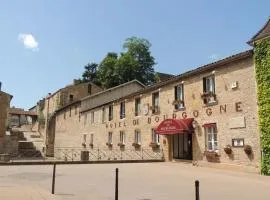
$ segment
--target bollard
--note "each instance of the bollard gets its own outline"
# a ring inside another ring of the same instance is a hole
[[[199,194],[199,182],[197,179],[195,182],[195,200],[199,200],[200,199]]]
[[[116,169],[116,173],[115,186],[115,200],[118,200],[118,173],[119,171],[117,167]]]
[[[54,194],[55,188],[55,173],[56,169],[56,165],[55,162],[53,168],[53,172],[52,185],[52,194]]]

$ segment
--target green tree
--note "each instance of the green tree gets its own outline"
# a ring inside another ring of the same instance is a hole
[[[111,52],[106,55],[106,56],[101,62],[99,65],[97,76],[98,81],[99,81],[104,88],[107,88],[115,86],[121,84],[120,81],[119,75],[116,73],[115,68],[118,58],[118,57],[117,53]]]
[[[150,49],[151,45],[149,41],[142,38],[133,37],[126,39],[126,40],[123,46],[123,47],[126,51],[123,55],[128,54],[133,57],[133,58],[136,62],[137,63],[134,69],[136,72],[134,75],[134,79],[136,79],[140,81],[145,84],[152,84],[155,80],[155,73],[154,69],[155,61],[154,57],[151,54]]]
[[[87,82],[92,81],[90,82],[96,83],[97,81],[97,76],[98,64],[94,63],[88,63],[88,64],[84,66],[85,71],[83,72],[82,76],[82,80],[83,82]]]
[[[91,81],[95,83],[103,86],[103,88],[108,88],[116,86],[132,80],[136,79],[143,83],[147,85],[152,84],[156,80],[154,71],[155,59],[151,54],[150,49],[151,45],[148,40],[140,38],[135,37],[127,38],[123,46],[124,52],[122,52],[119,57],[118,54],[113,52],[109,52],[101,62],[99,65],[92,63],[85,66],[85,70],[82,76],[82,81]]]

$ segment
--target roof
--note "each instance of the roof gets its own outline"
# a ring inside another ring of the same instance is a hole
[[[146,87],[144,84],[139,81],[135,79],[131,81],[130,81],[114,87],[110,88],[107,89],[100,92],[96,93],[92,95],[87,96],[81,99],[82,100],[83,100],[94,97],[95,96],[97,96],[101,94],[106,93],[109,91],[115,90],[122,87],[135,83],[143,87]]]
[[[268,20],[264,25],[250,40],[251,41],[246,42],[250,45],[253,46],[255,41],[265,38],[270,36],[270,16]]]
[[[75,84],[71,84],[59,89],[53,93],[52,94],[48,93],[51,94],[45,98],[47,99],[53,96],[57,93],[61,91],[62,90],[69,88],[79,86],[77,85],[87,84],[91,84],[96,86],[97,87],[101,88],[102,90],[102,88],[93,83],[94,82],[88,81],[90,82],[84,82]]]
[[[139,91],[123,97],[115,100],[113,101],[120,101],[124,99],[133,98],[131,97],[137,96],[144,93],[156,90],[166,85],[176,82],[183,79],[184,78],[186,78],[202,73],[215,69],[220,68],[229,63],[244,59],[250,57],[252,57],[253,53],[253,50],[248,50],[228,57],[209,64],[204,65],[200,67],[194,69],[173,77],[169,79],[166,81],[162,82],[146,87],[146,88]],[[109,103],[103,104],[105,105],[111,103],[110,101]],[[96,106],[99,107],[101,106]]]
[[[37,116],[37,113],[30,111],[24,111],[23,109],[17,108],[9,108],[9,114],[18,115],[24,115],[33,116]]]
[[[166,81],[160,82],[153,85],[147,87],[131,94],[118,99],[116,99],[110,102],[106,102],[105,104],[97,106],[93,108],[92,109],[109,104],[114,101],[119,101],[125,99],[131,98],[147,92],[153,91],[160,88],[164,86],[178,81],[184,79],[182,78],[186,78],[202,73],[218,68],[224,67],[226,64],[244,59],[253,56],[253,50],[248,50],[243,52],[242,52],[225,58],[212,63],[208,64],[202,66],[178,75],[171,78]],[[94,94],[86,97],[82,99],[71,103],[57,110],[56,113],[74,104],[79,103],[83,100],[88,98],[105,92],[116,88],[121,87],[124,85],[129,84],[132,82],[136,82],[144,86],[142,83],[136,80],[134,80],[123,84]],[[84,112],[86,111],[81,111]]]
[[[66,105],[59,108],[60,109],[55,110],[55,113],[57,113],[65,109],[70,106],[77,105],[75,104],[80,104],[81,102],[81,100],[77,100],[75,101],[74,101]]]
[[[156,73],[158,76],[161,82],[168,80],[170,78],[174,77],[175,75],[165,73],[157,72]]]
[[[0,94],[3,93],[5,95],[10,96],[10,101],[13,97],[13,96],[5,92],[1,91],[0,90]]]

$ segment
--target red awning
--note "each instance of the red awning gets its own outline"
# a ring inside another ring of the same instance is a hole
[[[186,132],[191,133],[193,132],[193,128],[192,123],[194,119],[192,118],[189,118],[185,119],[167,119],[161,122],[157,128],[156,131],[157,134],[165,135],[174,134],[178,134]]]
[[[216,123],[205,123],[207,124],[204,124],[201,126],[205,128],[210,127],[216,127]]]

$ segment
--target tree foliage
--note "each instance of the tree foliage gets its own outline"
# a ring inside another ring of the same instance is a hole
[[[82,76],[82,82],[91,81],[97,84],[101,85],[105,88],[109,88],[136,79],[147,85],[152,84],[155,80],[155,72],[154,70],[155,60],[151,53],[150,49],[151,45],[149,41],[145,39],[134,37],[130,37],[124,42],[123,47],[124,52],[118,54],[110,51],[100,63],[99,65],[92,63],[85,66],[85,70]]]
[[[262,159],[261,170],[263,174],[270,175],[270,114],[269,116],[270,110],[270,54],[270,40],[265,39],[256,44],[255,52],[254,56],[255,62],[256,76],[258,96],[259,118],[260,135],[261,141],[262,155]]]

